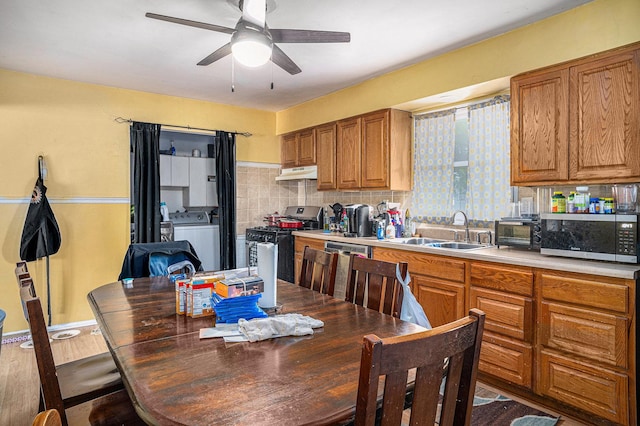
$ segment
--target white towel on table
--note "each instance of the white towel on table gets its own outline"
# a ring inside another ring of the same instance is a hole
[[[252,342],[269,339],[274,337],[289,336],[299,336],[313,334],[313,328],[319,328],[324,326],[323,321],[299,314],[286,314],[282,315],[278,315],[266,318],[248,320],[242,319],[238,319],[238,329]]]

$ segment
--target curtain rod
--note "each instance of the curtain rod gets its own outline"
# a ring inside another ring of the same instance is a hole
[[[222,130],[217,130],[202,128],[193,127],[186,125],[188,126],[175,125],[171,124],[155,123],[164,126],[192,130],[196,130],[212,132],[217,132]],[[121,117],[117,117],[113,120],[119,123],[127,123],[131,124],[135,121],[131,119],[126,119]],[[248,138],[253,135],[249,132],[240,132],[235,131],[226,133],[231,133],[236,135],[240,135]]]
[[[501,92],[488,96],[483,96],[447,105],[442,105],[430,110],[428,109],[412,113],[412,117],[419,117],[430,114],[435,113],[451,110],[460,111],[458,110],[466,109],[476,104],[485,102],[505,96],[509,96],[511,94],[508,92]]]

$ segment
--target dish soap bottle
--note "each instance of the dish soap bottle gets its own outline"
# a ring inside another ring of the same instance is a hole
[[[392,220],[390,218],[389,223],[386,228],[385,236],[387,239],[391,239],[395,238],[396,230]]]
[[[377,224],[376,231],[376,235],[378,240],[383,240],[385,237],[385,233],[384,224],[382,221],[378,221]]]
[[[330,233],[330,220],[326,206],[324,209],[323,207],[323,232],[326,233]]]

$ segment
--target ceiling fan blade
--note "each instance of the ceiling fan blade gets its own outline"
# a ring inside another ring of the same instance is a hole
[[[205,23],[194,21],[178,18],[152,13],[146,13],[145,16],[149,18],[160,20],[183,25],[204,29],[224,33],[231,34],[235,31],[233,28],[229,28],[212,24]]]
[[[265,26],[266,14],[266,0],[241,0],[240,5],[242,12],[242,19],[246,21],[250,22],[262,28],[266,27]]]
[[[223,46],[212,53],[205,58],[200,61],[197,65],[204,66],[209,65],[214,62],[230,54],[231,54],[231,45],[232,44],[228,43]]]
[[[290,74],[293,75],[300,73],[301,69],[278,47],[274,43],[272,51],[272,62],[277,65]]]
[[[346,32],[326,31],[303,30],[291,29],[269,29],[273,42],[282,43],[333,43],[350,42],[350,33]]]

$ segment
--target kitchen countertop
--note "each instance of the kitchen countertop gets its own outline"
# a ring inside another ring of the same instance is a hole
[[[484,261],[562,271],[580,273],[626,279],[637,279],[640,275],[640,265],[634,264],[627,264],[590,260],[585,260],[543,255],[541,253],[507,247],[498,248],[494,246],[485,248],[468,250],[461,250],[420,246],[399,243],[392,240],[379,240],[375,237],[345,237],[335,233],[328,234],[321,231],[295,231],[292,235],[323,240],[365,245],[390,249],[397,249],[465,259]]]

